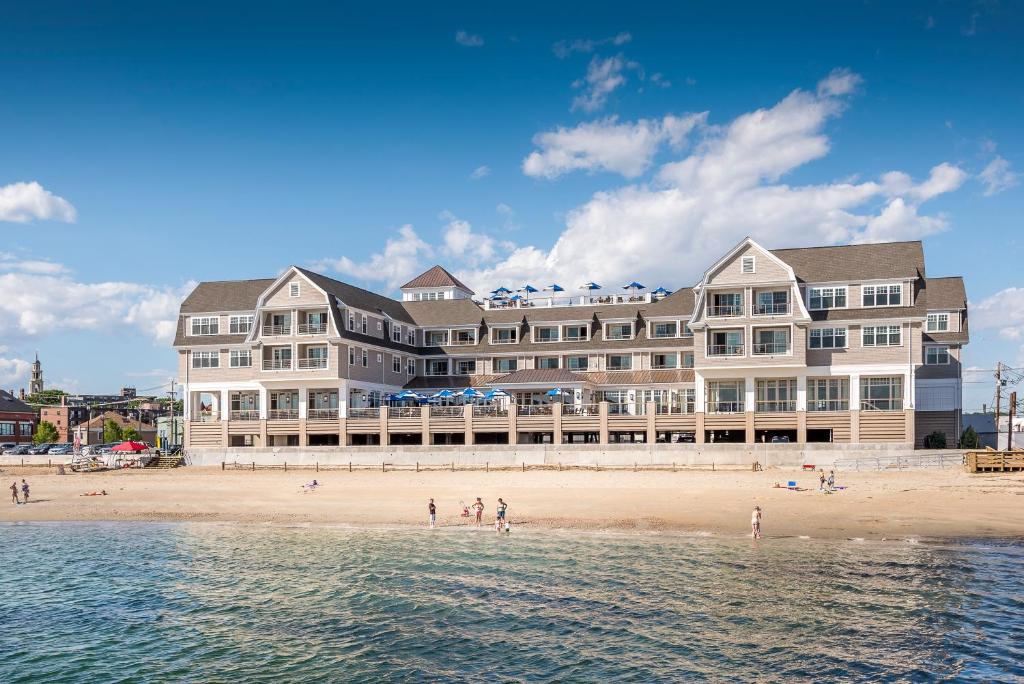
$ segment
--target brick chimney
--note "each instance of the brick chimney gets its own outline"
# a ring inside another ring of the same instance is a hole
[[[26,397],[25,389],[21,387],[19,394],[19,396],[20,400],[24,401]]]

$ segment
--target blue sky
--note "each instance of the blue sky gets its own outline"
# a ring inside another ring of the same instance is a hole
[[[1024,365],[1024,309],[1018,231],[1022,212],[1024,25],[1021,6],[998,2],[761,4],[665,7],[665,3],[518,4],[512,9],[485,5],[400,3],[379,7],[307,3],[168,3],[161,9],[131,3],[38,3],[0,5],[0,70],[5,76],[0,118],[0,387],[20,387],[33,352],[39,350],[50,383],[92,392],[161,385],[174,365],[166,334],[178,302],[194,280],[269,277],[294,262],[385,292],[418,269],[442,261],[480,287],[533,280],[634,279],[674,288],[690,284],[711,259],[747,233],[771,247],[884,239],[924,239],[931,275],[963,273],[976,312],[966,363],[988,369],[998,360]],[[967,409],[989,401],[990,385],[968,385]]]

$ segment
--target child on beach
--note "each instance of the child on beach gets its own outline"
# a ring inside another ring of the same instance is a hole
[[[21,486],[24,502],[26,505],[29,501],[29,486],[25,479],[22,479],[22,483]]]
[[[822,468],[819,475],[819,491],[825,491],[826,477]]]
[[[436,521],[436,506],[432,497],[428,502],[429,524],[429,528],[434,530]]]
[[[751,520],[752,530],[752,537],[759,540],[762,536],[761,531],[761,523],[762,513],[759,506],[755,506],[753,511]]]
[[[472,506],[475,512],[475,520],[477,528],[482,526],[482,514],[485,507],[482,502],[480,497],[477,497],[475,502]]]
[[[499,496],[497,507],[497,520],[499,524],[504,521],[506,515],[507,505]]]
[[[835,491],[835,477],[834,470],[830,470],[829,477],[828,475],[827,483],[828,491],[832,492]]]
[[[18,492],[17,483],[16,481],[12,483],[10,488],[12,492],[12,501],[17,505],[21,503],[18,497]]]

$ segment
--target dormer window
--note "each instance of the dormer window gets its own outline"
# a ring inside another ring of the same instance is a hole
[[[862,306],[867,307],[901,306],[902,302],[902,284],[891,284],[887,285],[863,286],[862,291]]]
[[[491,344],[515,344],[518,339],[518,332],[517,328],[495,328],[491,330]]]
[[[743,256],[741,260],[741,272],[744,274],[755,274],[755,257],[751,255],[752,256]]]
[[[613,323],[607,325],[605,339],[608,340],[625,340],[632,339],[633,335],[633,328],[631,323]]]
[[[300,297],[300,282],[291,282],[289,285],[289,297]]]

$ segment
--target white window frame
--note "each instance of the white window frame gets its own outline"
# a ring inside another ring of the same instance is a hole
[[[350,346],[348,349],[348,362],[350,367],[356,365],[356,357],[355,353],[356,349]]]
[[[863,308],[874,308],[897,307],[904,306],[904,300],[903,295],[904,287],[904,283],[887,283],[883,284],[862,285],[861,292],[861,304]],[[886,296],[889,301],[885,304],[879,304],[875,303],[869,304],[865,304],[865,298],[870,292],[873,302],[877,301],[878,288],[887,288]],[[893,287],[899,292],[899,302],[894,304],[891,302]]]
[[[450,375],[452,371],[452,363],[450,359],[427,359],[425,363],[425,370],[424,375],[431,377],[441,377]],[[446,363],[446,369],[444,373],[431,373],[431,365],[435,363]]]
[[[424,331],[424,346],[449,346],[451,341],[451,334],[449,330],[445,329],[432,329]],[[432,337],[436,334],[440,334],[443,336],[441,344],[437,344],[432,341]]]
[[[383,354],[378,352],[377,357],[377,364],[379,365],[383,365]]]
[[[580,354],[565,356],[564,365],[566,369],[575,372],[585,372],[589,371],[590,364],[588,355]],[[585,368],[573,368],[569,365],[571,359],[583,359],[586,366]]]
[[[450,371],[453,375],[466,376],[475,375],[477,372],[477,359],[455,359],[454,366],[450,365]],[[473,364],[473,368],[468,372],[462,372],[461,365],[470,363]]]
[[[191,367],[194,369],[212,369],[219,368],[219,351],[192,351],[192,362]]]
[[[493,368],[495,373],[511,373],[519,370],[518,359],[517,357],[499,357],[492,360]],[[516,366],[509,370],[510,369],[503,370],[499,367],[502,362],[510,362]]]
[[[289,297],[296,298],[301,296],[301,291],[300,284],[297,280],[289,283]]]
[[[355,313],[350,311],[348,314],[348,331],[355,331]]]
[[[562,326],[561,326],[559,334],[562,341],[588,341],[590,337],[590,324],[567,324]],[[583,336],[576,336],[570,337],[565,333],[568,328],[583,329]]]
[[[610,353],[605,356],[605,368],[609,371],[619,370],[624,371],[629,371],[633,370],[633,355],[630,353]],[[629,359],[629,363],[628,367],[622,368],[623,367],[613,369],[610,362],[612,356],[619,357],[623,357]]]
[[[368,334],[368,316],[364,314],[361,317],[361,333],[365,335]]]
[[[950,332],[950,314],[947,312],[936,312],[934,313],[928,313],[926,323],[926,332]],[[945,321],[945,327],[940,327],[939,323]],[[933,328],[933,322],[936,324]]]
[[[416,361],[412,358],[407,359],[406,368],[407,375],[414,376],[416,372]]]
[[[808,309],[814,311],[818,311],[838,309],[847,309],[849,306],[849,286],[845,285],[839,285],[835,286],[816,286],[807,288],[807,301]],[[833,301],[833,306],[822,306],[820,301],[817,307],[813,305],[814,293],[818,292],[817,299],[822,300],[827,296],[823,294],[827,291],[832,292],[828,297]],[[844,302],[844,306],[836,306],[835,301],[841,290]]]
[[[561,326],[557,325],[539,325],[531,327],[531,338],[534,343],[556,343],[562,341],[562,331]],[[555,339],[542,340],[537,338],[537,331],[540,329],[550,329],[555,331]]]
[[[392,355],[392,369],[393,373],[400,374],[402,370],[402,358],[398,355]]]
[[[248,368],[252,366],[252,351],[248,349],[234,349],[229,351],[229,367],[234,368]],[[243,359],[247,360],[247,363],[240,363]]]
[[[659,351],[650,353],[650,364],[651,369],[677,369],[680,367],[681,359],[681,353],[677,351]],[[675,365],[669,366],[666,365],[660,366],[655,365],[655,356],[667,356],[672,355],[676,356]]]
[[[394,342],[401,343],[402,339],[402,331],[401,326],[397,324],[393,324],[392,331],[392,339]]]
[[[745,255],[741,257],[741,274],[756,274],[756,257],[753,255]]]
[[[519,328],[516,326],[500,326],[498,327],[491,327],[489,332],[490,342],[493,345],[517,344],[519,341]],[[501,330],[511,330],[513,339],[509,341],[495,341],[495,333]]]
[[[229,317],[229,334],[247,334],[251,332],[254,321],[254,316],[250,314],[251,315],[233,315]],[[245,322],[244,329],[242,329],[243,325]]]
[[[535,358],[535,368],[540,369],[558,369],[562,368],[562,362],[560,356],[539,356]],[[556,365],[552,367],[551,366],[541,365],[541,362],[546,361],[550,361],[554,360]]]
[[[682,326],[680,321],[673,320],[671,321],[649,321],[650,326],[649,335],[651,339],[662,339],[677,338],[681,336],[680,333]],[[656,333],[657,327],[658,325],[666,326],[671,325],[675,325],[675,334],[671,335],[660,335]]]
[[[383,328],[383,324],[381,320],[377,320],[377,330],[378,332],[382,332]]]
[[[903,327],[900,323],[895,325],[861,326],[861,347],[899,347],[903,346]],[[887,344],[878,344],[878,331],[881,329],[886,329],[885,334],[887,340]],[[898,336],[899,340],[897,344],[891,343],[891,339],[894,329]],[[872,330],[871,339],[871,343],[867,343],[867,331]]]
[[[190,318],[190,336],[210,336],[219,334],[219,316],[194,316]],[[206,332],[201,332],[204,325],[208,328]],[[197,333],[197,326],[199,330]]]
[[[635,326],[635,322],[632,321],[627,323],[621,322],[608,322],[604,324],[604,339],[609,341],[634,340],[636,335]],[[617,326],[619,327],[629,325],[629,335],[625,337],[610,337],[608,331],[610,326]]]
[[[362,367],[367,368],[368,366],[368,357],[369,359],[368,351],[364,348],[361,352],[361,363]]]
[[[808,337],[808,349],[818,350],[837,349],[845,349],[849,347],[849,329],[844,326],[813,328],[809,330]],[[837,332],[842,331],[843,345],[837,345],[833,342],[833,346],[824,346],[825,331],[831,331],[833,340],[837,337]],[[812,345],[815,337],[815,333],[818,333],[817,337],[823,343],[816,347]]]
[[[946,366],[951,364],[950,348],[949,345],[929,345],[925,347],[925,365],[932,366]],[[937,356],[938,352],[944,352],[945,357],[945,361],[939,361]],[[933,361],[929,361],[930,352],[935,352],[937,358]]]

